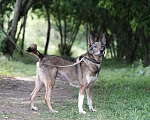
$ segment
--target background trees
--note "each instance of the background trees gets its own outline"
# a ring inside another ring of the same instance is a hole
[[[121,18],[120,19],[116,27],[119,28],[117,27],[121,26],[121,28],[117,30],[114,31],[116,31],[117,51],[117,56],[120,60],[120,58],[124,58],[125,59],[127,63],[133,63],[133,61],[143,58],[141,59],[143,60],[145,65],[146,65],[150,64],[150,44],[149,46],[150,38],[149,28],[150,24],[150,1],[148,0],[139,1],[133,0],[132,2],[129,0],[118,0],[114,1],[106,0],[104,1],[99,1],[99,7],[109,10],[109,11],[113,16]],[[111,33],[114,34],[114,33],[115,32]],[[121,53],[120,51],[121,49]]]
[[[59,47],[59,51],[61,55],[65,56],[69,56],[71,55],[70,51],[75,39],[80,27],[82,19],[82,15],[84,14],[83,8],[82,10],[83,1],[79,0],[71,0],[73,1],[67,0],[53,0],[53,5],[52,3],[51,9],[53,17],[53,19],[55,22],[58,30],[60,34],[60,43],[58,47]]]
[[[17,42],[17,40],[15,36],[16,36],[17,27],[19,20],[20,22],[21,17],[23,17],[27,14],[28,10],[29,10],[36,0],[16,0],[16,4],[15,2],[14,8],[10,9],[12,7],[14,6],[9,3],[12,3],[9,1],[5,1],[4,3],[4,0],[1,1],[2,6],[2,10],[4,10],[4,13],[13,9],[14,9],[14,14],[12,20],[9,21],[9,24],[7,30],[8,28],[8,33],[10,36],[14,41],[15,42]],[[11,57],[15,48],[15,46],[6,38],[4,42],[4,53],[6,53],[10,55]],[[7,7],[6,8],[8,7],[9,9],[3,9],[3,8]],[[0,23],[3,24],[4,20]],[[4,15],[3,13],[2,15]],[[5,3],[7,4],[4,4]]]
[[[78,43],[82,43],[83,39],[88,39],[88,34],[91,33],[94,37],[96,41],[100,39],[101,33],[105,33],[107,38],[107,51],[106,58],[111,58],[116,59],[121,61],[125,61],[130,64],[136,61],[141,59],[146,66],[150,64],[150,18],[150,0],[144,0],[140,1],[134,0],[132,2],[128,0],[117,0],[113,1],[109,0],[71,0],[73,1],[65,0],[25,0],[21,1],[17,0],[15,1],[2,0],[0,3],[0,23],[3,27],[5,16],[9,16],[14,11],[13,19],[8,21],[9,25],[4,29],[7,29],[10,36],[17,42],[18,40],[16,36],[17,26],[19,21],[26,16],[29,9],[32,8],[32,13],[36,14],[39,18],[45,18],[48,24],[47,27],[47,34],[45,38],[45,47],[44,54],[47,54],[48,44],[49,46],[50,32],[51,28],[55,29],[55,31],[59,33],[59,37],[56,39],[59,39],[58,49],[60,54],[64,56],[70,56],[72,52],[71,53],[71,49],[75,41],[81,41]],[[14,50],[14,46],[6,38],[1,45],[1,49],[5,53],[12,55]],[[20,31],[24,27],[20,27]],[[24,21],[22,26],[25,26]],[[81,34],[81,31],[85,31]]]

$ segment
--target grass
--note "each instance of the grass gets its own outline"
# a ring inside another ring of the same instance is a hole
[[[13,60],[8,60],[7,58],[3,57],[4,58],[0,58],[0,75],[12,77],[17,77],[15,76],[22,77],[35,76],[35,71],[36,67],[35,69],[35,63],[34,65],[30,64],[26,64],[19,61]]]
[[[93,105],[97,110],[97,112],[92,112],[88,110],[86,98],[85,99],[84,104],[84,108],[87,112],[87,114],[85,115],[78,115],[77,100],[72,102],[71,104],[66,101],[60,101],[61,103],[63,102],[63,107],[57,106],[55,106],[55,109],[59,108],[60,112],[57,114],[49,114],[49,112],[41,112],[41,117],[44,117],[54,119],[68,119],[75,120],[73,119],[80,120],[149,120],[150,116],[150,84],[149,77],[146,73],[149,68],[144,68],[141,66],[134,66],[134,64],[131,66],[127,66],[124,64],[120,64],[117,66],[111,64],[117,64],[113,61],[106,61],[108,62],[104,62],[99,78],[97,82],[94,86],[93,93]],[[145,71],[144,73],[139,75],[139,71],[142,71],[140,70]],[[76,95],[76,99],[78,97],[77,96],[78,92]]]
[[[104,60],[102,64],[102,68],[100,72],[99,78],[94,86],[93,91],[93,105],[97,110],[97,112],[92,112],[88,110],[88,106],[86,105],[87,101],[85,96],[84,104],[83,108],[88,113],[85,115],[79,115],[78,112],[77,103],[77,99],[73,100],[59,101],[55,100],[54,102],[59,104],[53,107],[54,109],[59,110],[59,114],[50,113],[44,102],[42,103],[44,104],[37,104],[37,107],[40,107],[40,116],[41,118],[52,119],[59,120],[57,119],[66,120],[121,120],[149,120],[150,118],[150,78],[149,74],[150,70],[150,67],[144,68],[140,62],[134,64],[130,66],[127,66],[127,65],[123,63],[119,63],[115,61],[109,60]],[[16,61],[0,60],[0,74],[6,76],[30,76],[35,75],[35,65],[26,64]],[[78,94],[77,92],[75,96],[77,98]]]

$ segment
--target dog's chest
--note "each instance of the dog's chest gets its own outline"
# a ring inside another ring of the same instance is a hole
[[[87,85],[89,85],[94,82],[98,79],[99,71],[100,73],[101,64],[97,65],[93,65],[90,67],[88,67],[88,70],[91,72],[87,73],[86,78]]]
[[[93,76],[86,75],[88,76],[86,76],[87,84],[88,85],[96,81],[98,77],[98,74],[97,74]]]

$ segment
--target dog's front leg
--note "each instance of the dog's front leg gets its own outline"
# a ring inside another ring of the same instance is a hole
[[[98,111],[94,109],[92,103],[92,87],[88,87],[86,90],[87,94],[87,103],[89,107],[89,109],[93,111]]]
[[[84,112],[83,109],[83,104],[84,98],[85,86],[84,85],[80,85],[80,87],[78,99],[78,104],[79,114],[86,114],[85,110]]]

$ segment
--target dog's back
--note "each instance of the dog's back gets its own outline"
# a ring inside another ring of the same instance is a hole
[[[35,55],[39,58],[39,61],[36,66],[37,67],[37,71],[39,71],[35,74],[41,74],[39,75],[40,79],[43,79],[43,75],[41,75],[42,74],[44,74],[54,76],[57,78],[55,79],[59,79],[69,82],[71,86],[78,87],[79,87],[78,72],[78,67],[77,65],[69,67],[67,67],[67,65],[71,65],[75,63],[77,59],[78,58],[72,58],[70,57],[66,58],[53,55],[45,55],[45,56],[38,51],[37,49],[37,45],[34,44],[30,46],[27,50],[29,52]],[[58,67],[60,66],[65,66],[63,67]],[[46,81],[41,80],[44,82]],[[43,71],[45,72],[42,72]]]

